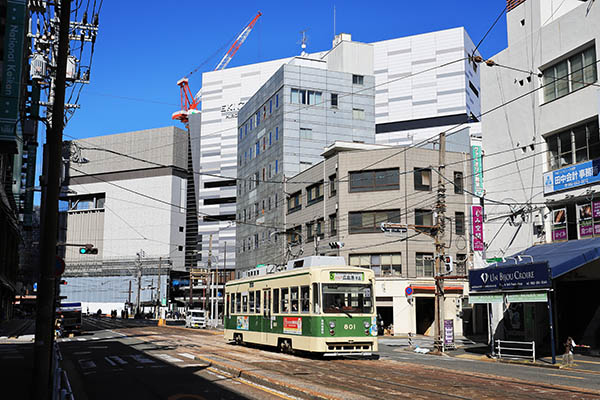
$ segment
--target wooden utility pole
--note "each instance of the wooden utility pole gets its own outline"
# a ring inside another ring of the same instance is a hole
[[[60,16],[55,78],[53,80],[54,97],[52,101],[52,117],[50,126],[47,131],[47,171],[43,188],[44,196],[44,212],[41,218],[40,280],[38,292],[32,381],[33,385],[32,398],[43,400],[53,398],[54,367],[53,362],[55,296],[55,278],[56,250],[58,226],[58,203],[62,162],[62,148],[67,58],[69,50],[69,30],[71,6],[70,0],[64,1],[60,2]],[[59,6],[55,2],[56,12]]]
[[[445,251],[444,235],[446,203],[445,174],[445,168],[446,138],[445,131],[439,134],[439,156],[438,179],[437,200],[436,204],[435,243],[436,254],[435,261],[435,280],[436,284],[435,289],[435,327],[434,331],[436,348],[440,351],[444,352],[443,324],[444,318],[444,282],[442,278],[442,264]]]

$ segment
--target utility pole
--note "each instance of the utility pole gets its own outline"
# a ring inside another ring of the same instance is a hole
[[[56,74],[53,80],[54,94],[51,125],[47,131],[48,160],[44,191],[45,206],[41,221],[42,229],[41,235],[40,272],[41,277],[38,290],[36,325],[34,349],[33,389],[32,398],[43,400],[52,398],[53,387],[52,383],[54,378],[53,359],[55,296],[55,281],[56,247],[58,227],[58,202],[62,161],[62,141],[64,122],[64,111],[67,57],[69,50],[69,24],[71,8],[70,0],[62,0],[60,4],[60,17],[58,37],[58,56],[56,60]]]
[[[139,250],[141,251],[137,253],[138,260],[137,258],[137,288],[136,309],[136,314],[139,314],[141,310],[141,297],[140,299],[141,294],[141,290],[142,270],[142,263],[141,259],[143,255],[143,250]]]
[[[162,257],[159,257],[158,272],[158,277],[157,298],[157,302],[155,308],[155,315],[158,320],[160,317],[161,297],[160,299],[161,279],[161,269]]]
[[[212,268],[212,234],[210,234],[209,239],[209,244],[208,265],[208,269],[209,273],[211,272]],[[204,284],[203,287],[203,308],[206,312],[206,284],[207,278],[206,280],[206,275],[203,274],[203,278],[202,280]]]
[[[439,136],[439,154],[438,183],[436,209],[435,247],[436,251],[435,264],[435,280],[436,284],[435,289],[435,327],[434,331],[436,348],[443,353],[444,350],[443,326],[444,316],[444,283],[442,278],[441,269],[443,259],[445,251],[444,235],[446,203],[446,193],[444,177],[445,177],[445,166],[446,136],[444,131]]]
[[[131,288],[132,284],[131,280],[130,279],[129,283],[128,298],[128,306],[131,307],[131,302],[132,286]]]

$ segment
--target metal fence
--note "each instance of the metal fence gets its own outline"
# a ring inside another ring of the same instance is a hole
[[[531,359],[534,363],[536,358],[535,349],[535,341],[529,342],[511,341],[501,340],[496,341],[497,358],[518,359]]]

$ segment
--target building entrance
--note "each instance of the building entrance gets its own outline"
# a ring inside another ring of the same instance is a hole
[[[433,327],[435,311],[435,299],[432,297],[415,297],[416,313],[416,322],[417,334],[428,335],[433,335]]]

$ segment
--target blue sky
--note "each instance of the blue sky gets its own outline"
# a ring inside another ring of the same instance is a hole
[[[505,0],[422,1],[346,1],[342,2],[309,0],[300,2],[274,1],[251,2],[223,1],[212,2],[181,0],[173,1],[141,0],[113,1],[103,2],[89,85],[84,86],[79,102],[81,107],[65,127],[65,139],[90,137],[181,124],[170,119],[172,113],[179,109],[179,89],[175,82],[214,55],[189,81],[193,94],[201,87],[201,71],[212,71],[227,49],[217,51],[233,39],[259,10],[263,13],[253,31],[230,63],[230,67],[265,61],[299,54],[300,31],[306,29],[308,37],[308,53],[330,49],[334,31],[333,10],[336,6],[336,32],[351,33],[354,41],[371,42],[462,26],[466,28],[474,43],[478,43],[505,7]],[[484,57],[490,57],[506,47],[506,19],[503,15],[479,48]],[[41,166],[41,155],[37,163]]]

